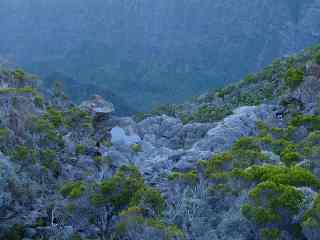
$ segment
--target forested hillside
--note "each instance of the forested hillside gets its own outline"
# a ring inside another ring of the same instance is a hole
[[[269,63],[275,58],[299,50],[319,40],[320,0],[254,0],[250,1],[242,0],[163,0],[159,1],[143,0],[67,0],[44,1],[36,0],[1,0],[0,5],[0,56],[41,76],[48,82],[63,80],[70,95],[76,100],[85,99],[89,94],[85,91],[90,83],[90,89],[95,89],[107,98],[112,100],[122,113],[129,113],[139,110],[147,110],[158,104],[178,102],[214,87],[221,86],[238,79],[250,72],[254,72]]]

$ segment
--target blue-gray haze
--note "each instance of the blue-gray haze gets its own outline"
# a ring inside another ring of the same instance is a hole
[[[237,80],[250,72],[255,71],[269,63],[275,58],[296,51],[320,40],[320,0],[137,0],[0,0],[0,59],[8,59],[14,63],[40,75],[48,81],[64,80],[66,88],[77,101],[95,92],[103,95],[111,100],[124,111],[137,110],[146,110],[157,104],[182,101],[209,89]]]

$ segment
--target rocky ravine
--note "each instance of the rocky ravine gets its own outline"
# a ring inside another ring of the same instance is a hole
[[[137,122],[133,118],[112,116],[114,109],[112,104],[97,96],[77,106],[67,101],[62,92],[53,92],[44,97],[38,90],[40,82],[21,70],[2,70],[0,77],[0,235],[1,239],[148,239],[228,240],[275,239],[298,239],[317,240],[320,235],[319,189],[320,185],[320,133],[319,100],[320,78],[320,49],[316,47],[274,64],[267,74],[263,71],[241,83],[236,87],[231,87],[203,96],[195,101],[179,107],[172,115],[152,115]],[[221,118],[213,120],[218,104],[231,110]],[[264,94],[271,84],[273,92],[269,95]],[[198,110],[204,107],[209,111]],[[262,90],[254,92],[250,89]]]

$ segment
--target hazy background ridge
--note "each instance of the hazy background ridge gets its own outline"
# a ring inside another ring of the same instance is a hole
[[[96,92],[113,101],[121,112],[127,113],[139,110],[147,110],[156,104],[170,102],[179,102],[214,87],[220,86],[235,80],[270,63],[274,58],[296,51],[319,41],[320,25],[320,0],[157,0],[27,0],[0,0],[0,56],[45,78],[48,83],[54,80],[64,80],[66,88],[75,100],[79,101]]]

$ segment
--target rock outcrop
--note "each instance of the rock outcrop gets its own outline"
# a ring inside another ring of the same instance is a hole
[[[319,77],[313,69],[309,71],[305,64],[320,65],[320,49],[316,48],[293,59],[285,60],[235,86],[204,95],[195,101],[185,104],[170,116],[164,114],[150,115],[139,122],[130,117],[118,117],[113,115],[113,105],[98,96],[79,105],[58,103],[55,99],[41,97],[41,92],[33,85],[2,85],[0,92],[0,182],[0,239],[67,239],[94,239],[139,240],[143,239],[214,240],[304,239],[311,240],[317,239],[320,225],[319,214],[320,169],[318,160],[320,156]],[[222,115],[218,109],[228,108]],[[184,110],[192,105],[189,112]]]

